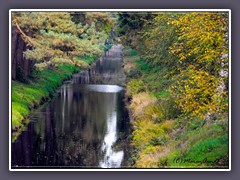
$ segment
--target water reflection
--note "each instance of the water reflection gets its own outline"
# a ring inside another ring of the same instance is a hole
[[[116,93],[122,91],[123,89],[122,87],[115,85],[86,85],[85,88],[90,91],[102,92],[109,93]]]
[[[118,84],[123,83],[124,77],[121,66],[121,58],[120,47],[116,46],[110,51],[109,56],[100,60],[92,70],[82,72],[74,76],[72,80],[68,83],[63,85],[53,100],[33,113],[30,118],[31,121],[26,129],[12,145],[12,164],[13,168],[22,167],[30,167],[37,168],[48,167],[52,168],[61,167],[92,168],[107,167],[120,167],[125,154],[124,153],[125,149],[115,150],[113,148],[117,141],[122,140],[128,128],[126,111],[124,108],[123,97],[124,93],[123,88],[113,84]]]
[[[117,137],[117,116],[116,111],[113,110],[109,115],[107,118],[107,131],[105,136],[104,141],[102,145],[102,150],[104,153],[104,158],[100,163],[100,167],[107,168],[121,167],[120,166],[123,158],[124,152],[122,151],[115,152],[113,149],[113,145],[116,143]]]
[[[110,55],[101,57],[97,62],[94,68],[90,69],[91,70],[81,72],[73,77],[73,83],[84,84],[90,84],[88,83],[94,84],[98,84],[117,85],[121,85],[125,83],[125,76],[122,67],[122,47],[119,45],[115,45],[117,46],[113,46],[109,53],[109,54]]]

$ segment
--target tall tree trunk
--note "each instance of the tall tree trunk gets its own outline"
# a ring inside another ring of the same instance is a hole
[[[35,61],[33,60],[28,60],[23,57],[23,52],[26,51],[27,48],[29,48],[22,38],[19,32],[19,29],[15,26],[13,26],[12,29],[11,49],[11,53],[12,71],[12,80],[21,80],[29,76],[33,67],[35,63]]]
[[[12,28],[12,33],[11,48],[11,54],[12,70],[12,79],[15,80],[16,80],[16,75],[17,63],[16,52],[18,41],[19,36],[17,28],[14,25]]]

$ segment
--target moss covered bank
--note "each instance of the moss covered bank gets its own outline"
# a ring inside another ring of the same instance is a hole
[[[52,97],[56,91],[59,86],[66,80],[70,79],[73,74],[90,66],[81,67],[70,64],[64,65],[60,65],[56,66],[52,69],[46,68],[42,70],[34,70],[29,78],[24,81],[26,82],[12,81],[12,117],[12,141],[16,140],[16,139],[28,122],[28,117],[31,111],[35,109]],[[96,57],[94,56],[88,56],[83,59],[87,64],[93,64]]]

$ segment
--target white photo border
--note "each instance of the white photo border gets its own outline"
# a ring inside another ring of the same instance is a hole
[[[10,9],[9,12],[9,171],[231,171],[231,9]],[[70,168],[68,169],[64,167],[58,169],[50,168],[42,169],[38,168],[34,169],[26,168],[22,169],[18,169],[12,168],[11,163],[11,146],[12,142],[11,139],[12,135],[11,130],[12,108],[12,102],[11,98],[12,94],[12,88],[11,83],[12,79],[11,72],[11,38],[12,30],[11,26],[12,12],[30,12],[28,11],[37,12],[228,12],[229,17],[228,21],[229,21],[229,59],[229,71],[228,75],[229,79],[229,94],[228,98],[229,98],[228,104],[229,108],[229,122],[228,120],[229,128],[229,169],[217,169],[187,168],[181,168],[173,169],[175,168],[158,169],[154,168],[150,169],[146,169],[128,168],[130,169],[124,168],[117,169],[115,168],[103,168],[97,169],[91,168],[87,169],[83,168],[83,169],[77,168],[79,169],[74,169]]]

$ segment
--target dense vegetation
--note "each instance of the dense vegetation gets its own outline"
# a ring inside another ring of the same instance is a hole
[[[84,63],[81,59],[88,55],[101,55],[104,48],[104,41],[108,38],[109,28],[113,25],[114,21],[109,17],[108,13],[76,13],[60,12],[24,12],[20,13],[13,13],[12,24],[16,26],[21,34],[23,39],[27,42],[30,47],[27,51],[23,52],[26,59],[33,59],[37,62],[35,66],[41,69],[45,67],[50,67],[56,64],[69,64],[80,65]],[[77,20],[81,17],[87,19],[81,23]],[[102,27],[98,27],[100,23]]]
[[[71,12],[16,12],[12,14],[12,26],[16,28],[21,37],[27,45],[27,49],[19,56],[24,56],[25,60],[34,60],[34,66],[32,67],[30,76],[22,78],[23,71],[21,68],[17,68],[18,72],[17,73],[16,81],[12,81],[12,129],[17,134],[22,130],[31,109],[38,106],[54,93],[64,80],[71,77],[71,74],[80,70],[88,68],[93,64],[95,59],[102,55],[105,50],[109,49],[111,45],[104,46],[104,42],[108,39],[111,28],[114,24],[114,19],[110,13],[101,12],[89,13]],[[17,136],[13,136],[14,140]]]
[[[167,12],[163,13],[119,13],[119,23],[118,32],[123,43],[132,48],[125,48],[125,70],[128,76],[127,92],[130,97],[130,103],[129,107],[134,128],[132,140],[135,150],[132,155],[135,167],[146,168],[146,167],[165,168],[199,167],[206,168],[228,168],[228,162],[228,53],[228,14],[221,12],[200,12],[170,13]]]
[[[13,137],[14,141],[27,122],[27,118],[31,110],[38,106],[51,96],[65,79],[70,78],[72,73],[88,68],[93,64],[95,59],[111,48],[111,44],[104,43],[112,32],[113,25],[119,37],[115,39],[124,45],[124,68],[127,75],[127,93],[131,120],[133,125],[133,133],[130,138],[134,147],[132,154],[132,166],[141,168],[228,168],[228,131],[228,57],[228,14],[223,12],[182,12],[176,13],[172,12],[118,13],[118,23],[116,27],[116,13],[94,12],[89,13],[63,12],[17,12],[12,14],[12,24],[27,45],[26,49],[21,55],[26,60],[33,60],[34,64],[29,77],[22,77],[22,68],[14,68],[19,72],[15,72],[17,77],[12,82],[12,130],[17,133]]]

